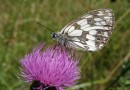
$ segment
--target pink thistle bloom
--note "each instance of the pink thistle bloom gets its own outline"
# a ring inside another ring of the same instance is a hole
[[[50,48],[52,47],[50,47],[41,52],[43,45],[40,46],[32,51],[31,53],[24,56],[20,61],[22,68],[22,77],[24,77],[26,81],[30,83],[32,82],[32,84],[30,88],[30,90],[64,90],[65,87],[69,87],[75,84],[76,84],[76,80],[80,78],[80,71],[78,65],[79,59],[78,61],[76,57],[74,57],[74,54],[68,54],[67,50],[58,46]]]

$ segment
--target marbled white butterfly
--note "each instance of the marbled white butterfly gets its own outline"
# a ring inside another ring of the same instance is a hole
[[[103,48],[104,46],[107,42],[109,38],[112,33],[113,26],[114,22],[114,15],[112,10],[110,9],[99,9],[87,13],[82,16],[79,17],[71,22],[63,28],[60,32],[56,32],[52,33],[52,37],[62,45],[63,45],[68,48],[71,48],[84,51],[97,51]]]

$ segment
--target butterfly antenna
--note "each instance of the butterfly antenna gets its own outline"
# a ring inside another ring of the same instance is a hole
[[[37,24],[51,31],[52,32],[53,32],[55,31],[51,29],[38,22],[37,23]]]

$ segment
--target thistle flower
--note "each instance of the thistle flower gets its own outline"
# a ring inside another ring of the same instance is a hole
[[[69,87],[75,84],[77,79],[81,78],[80,77],[80,74],[78,66],[78,61],[75,57],[76,60],[74,60],[73,55],[75,54],[68,54],[68,52],[64,49],[59,46],[53,47],[52,48],[50,47],[41,52],[41,50],[43,47],[43,45],[40,46],[32,51],[30,54],[25,55],[23,59],[20,60],[20,63],[22,67],[22,76],[27,82],[32,83],[30,87],[30,90],[64,90],[65,87]]]

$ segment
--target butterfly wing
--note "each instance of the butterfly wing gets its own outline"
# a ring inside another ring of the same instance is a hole
[[[61,30],[60,34],[64,35],[67,39],[68,40],[66,44],[67,47],[74,48],[79,50],[90,51],[97,51],[103,48],[104,46],[107,42],[112,32],[114,21],[114,15],[112,10],[110,9],[99,9],[97,10],[96,10],[89,12],[88,13],[83,15],[84,16],[81,16],[75,20],[71,22],[67,25]]]

